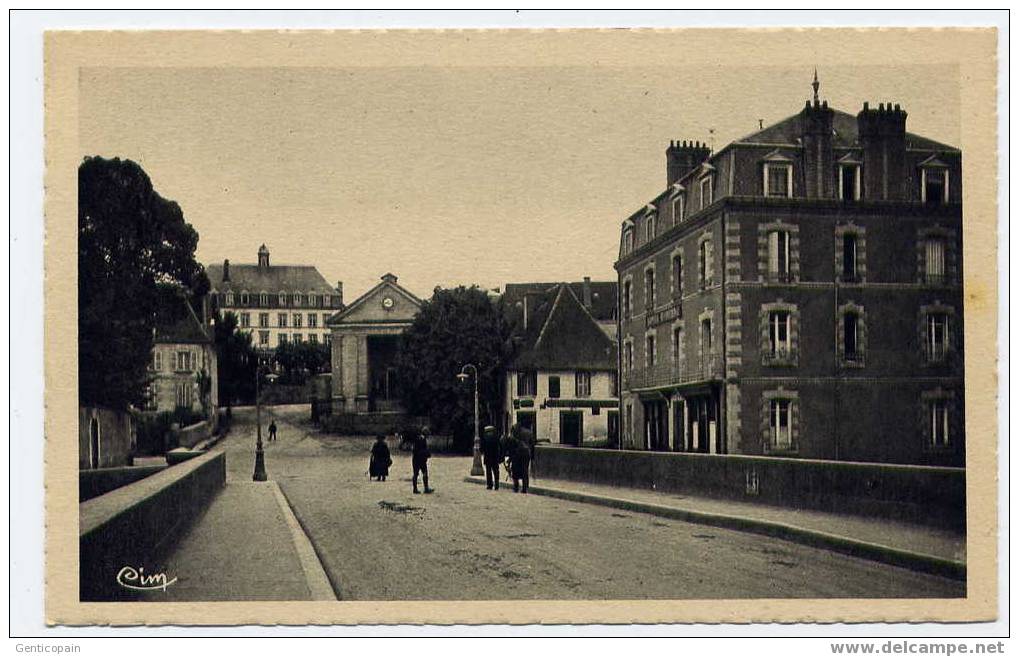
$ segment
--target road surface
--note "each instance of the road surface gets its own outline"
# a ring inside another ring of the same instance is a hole
[[[371,439],[321,434],[310,422],[308,406],[263,408],[263,439],[271,416],[279,427],[278,441],[265,445],[268,478],[277,481],[312,542],[340,599],[350,600],[786,598],[891,597],[964,597],[964,583],[761,536],[540,496],[491,491],[463,480],[472,463],[469,457],[435,455],[430,462],[432,495],[412,495],[410,457],[391,444],[394,462],[388,482],[372,482],[366,475]],[[233,429],[226,441],[228,480],[250,480],[253,466],[254,410],[235,410]]]

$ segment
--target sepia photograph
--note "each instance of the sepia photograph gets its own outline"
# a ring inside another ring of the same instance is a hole
[[[55,184],[47,192],[47,299],[64,307],[63,361],[48,360],[47,381],[49,433],[48,506],[72,520],[49,537],[48,578],[74,576],[49,614],[57,622],[557,622],[727,620],[989,620],[996,613],[996,430],[992,416],[974,425],[978,408],[994,409],[994,385],[977,367],[995,368],[996,279],[994,253],[994,179],[995,153],[979,147],[994,121],[994,31],[814,30],[418,31],[383,32],[52,32],[47,35],[47,174]],[[974,179],[984,198],[971,207]]]

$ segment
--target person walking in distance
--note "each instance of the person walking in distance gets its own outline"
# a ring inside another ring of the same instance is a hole
[[[392,463],[391,455],[384,435],[379,433],[372,448],[369,466],[369,474],[370,478],[376,478],[380,481],[385,481],[388,475],[389,468]]]
[[[269,426],[269,441],[276,441],[277,437],[277,426],[273,418]]]
[[[531,450],[524,440],[515,440],[510,443],[511,449],[509,454],[514,493],[519,491],[527,494],[529,485],[529,470],[531,459]]]
[[[412,448],[413,486],[413,493],[416,494],[420,493],[418,486],[418,476],[421,475],[423,479],[424,493],[429,494],[434,491],[429,487],[427,462],[430,457],[430,453],[427,442],[427,438],[430,431],[426,425],[421,430],[416,437]]]
[[[499,486],[499,467],[502,460],[502,451],[500,441],[493,426],[486,426],[484,429],[484,434],[481,441],[481,447],[485,471],[487,489],[492,490],[498,490]]]

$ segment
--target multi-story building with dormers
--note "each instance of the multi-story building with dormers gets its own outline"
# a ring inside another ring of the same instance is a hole
[[[237,316],[240,330],[251,333],[255,348],[267,350],[289,341],[296,342],[329,343],[330,335],[326,322],[329,317],[343,308],[343,288],[341,282],[332,288],[313,265],[271,265],[269,249],[263,244],[258,250],[258,264],[232,264],[226,259],[222,265],[208,265],[207,270],[211,285],[211,297],[214,307],[222,313],[231,312]]]
[[[904,463],[963,465],[964,459],[961,151],[906,131],[906,112],[896,104],[864,105],[854,117],[819,101],[815,78],[814,98],[799,113],[712,152],[699,142],[672,142],[667,150],[667,188],[623,222],[617,270],[620,302],[621,405],[623,445],[630,448]]]

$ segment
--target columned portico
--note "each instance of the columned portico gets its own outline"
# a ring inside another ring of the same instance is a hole
[[[421,303],[417,297],[397,284],[397,276],[387,273],[375,287],[328,321],[332,338],[332,410],[338,414],[400,413],[404,410],[400,402],[400,377],[395,362],[401,334],[411,323]]]

